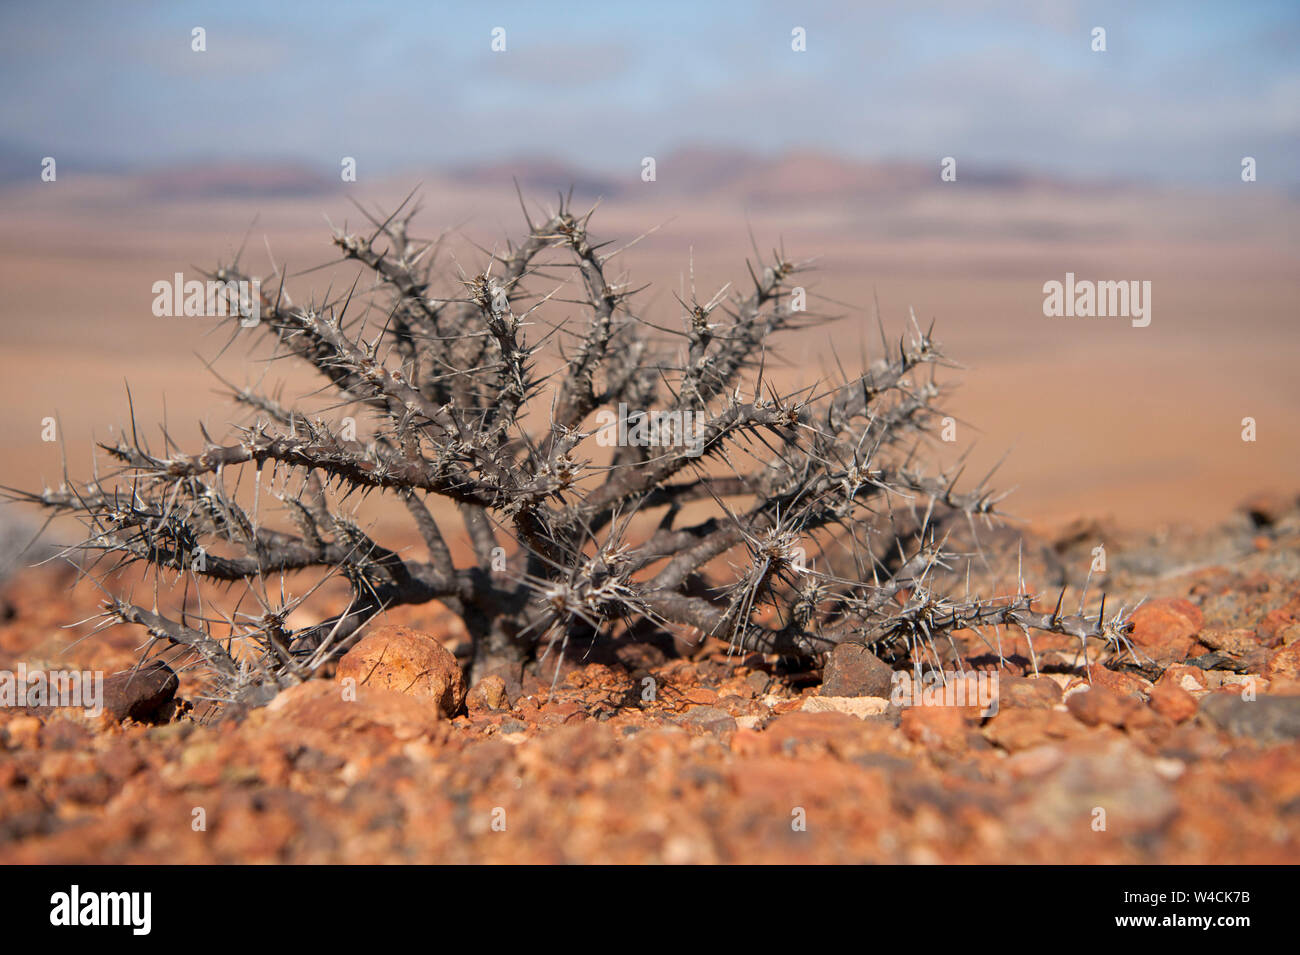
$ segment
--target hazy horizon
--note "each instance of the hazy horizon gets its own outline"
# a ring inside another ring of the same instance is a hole
[[[1243,155],[1257,159],[1260,183],[1300,186],[1299,7],[1279,1],[1252,5],[992,2],[973,9],[947,2],[803,5],[663,2],[652,6],[575,3],[558,10],[522,3],[448,4],[401,2],[379,9],[328,3],[263,5],[237,0],[219,5],[142,3],[121,8],[64,2],[0,9],[0,77],[15,94],[0,101],[1,151],[10,165],[31,169],[53,154],[66,170],[153,166],[200,160],[291,160],[336,170],[340,156],[354,156],[366,174],[546,156],[594,170],[638,173],[641,160],[693,145],[725,146],[768,157],[805,148],[853,159],[936,162],[951,155],[968,171],[1009,168],[1051,176],[1208,185],[1236,182]],[[1091,50],[1093,28],[1106,29],[1106,52]],[[204,52],[190,49],[194,27],[206,30]],[[791,50],[795,27],[806,32],[806,51]],[[505,29],[505,51],[489,48],[496,27]]]

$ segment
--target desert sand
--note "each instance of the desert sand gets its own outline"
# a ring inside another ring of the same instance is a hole
[[[792,258],[818,258],[808,284],[814,306],[844,316],[773,355],[772,372],[788,382],[812,382],[841,362],[850,373],[880,348],[873,301],[892,339],[906,332],[910,308],[964,368],[942,379],[956,386],[947,405],[960,423],[955,444],[938,449],[950,459],[972,446],[969,474],[982,474],[1006,454],[997,483],[1017,488],[1007,507],[1030,523],[1056,525],[1081,515],[1111,517],[1131,526],[1216,524],[1250,492],[1294,486],[1300,382],[1294,374],[1300,201],[1251,184],[1216,192],[1182,192],[1111,183],[1063,183],[1022,177],[981,183],[940,183],[911,166],[868,166],[797,153],[777,160],[730,159],[696,149],[664,162],[658,183],[597,179],[563,166],[523,162],[470,171],[414,170],[373,183],[341,184],[290,169],[184,168],[144,174],[91,177],[6,189],[0,248],[0,343],[6,372],[0,385],[0,484],[26,486],[59,480],[60,444],[41,442],[42,419],[57,414],[73,476],[89,474],[91,442],[128,423],[126,386],[141,422],[163,421],[181,442],[196,440],[198,420],[222,433],[232,410],[198,356],[215,356],[227,341],[206,319],[157,318],[150,312],[152,282],[226,261],[248,234],[244,263],[269,273],[267,249],[293,273],[328,261],[329,220],[356,226],[363,220],[350,199],[390,208],[418,184],[426,236],[450,230],[444,254],[471,271],[483,265],[482,251],[518,234],[523,223],[511,178],[539,205],[570,183],[604,197],[594,227],[618,245],[655,230],[619,258],[633,283],[652,283],[640,297],[647,319],[669,326],[680,320],[671,293],[687,287],[691,263],[702,295],[728,282],[745,283],[751,232],[764,250],[780,243]],[[1152,281],[1152,324],[1136,329],[1126,318],[1044,318],[1042,285],[1068,272],[1091,279]],[[355,272],[332,268],[296,278],[288,286],[299,298],[353,281]],[[215,367],[239,385],[263,373],[238,339]],[[1244,417],[1255,418],[1258,441],[1241,441]],[[298,376],[287,393],[316,385]],[[271,379],[291,372],[278,364],[267,371]]]

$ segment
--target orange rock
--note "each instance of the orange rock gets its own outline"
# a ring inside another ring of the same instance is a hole
[[[1264,676],[1270,680],[1300,681],[1300,642],[1294,642],[1274,653],[1265,667]]]
[[[737,731],[738,725],[735,719],[725,711],[715,707],[692,707],[681,723],[689,729],[704,733],[725,737]]]
[[[1199,634],[1198,638],[1201,643],[1214,650],[1218,650],[1241,656],[1260,648],[1260,643],[1255,630],[1251,629],[1240,628],[1231,630],[1206,629]]]
[[[464,677],[454,657],[432,636],[400,626],[386,626],[377,629],[360,640],[339,662],[335,678],[340,682],[352,678],[357,686],[390,690],[405,694],[433,699],[444,716],[451,717],[464,702],[467,693]]]
[[[740,729],[732,735],[730,744],[732,752],[739,756],[754,756],[760,754],[764,748],[764,736],[754,729]]]
[[[482,679],[470,690],[466,699],[467,708],[472,713],[505,709],[508,705],[505,682],[499,675],[491,674]]]
[[[871,749],[879,741],[871,727],[858,718],[837,712],[792,712],[773,719],[758,735],[766,753],[788,755],[833,752],[843,755]],[[886,735],[893,732],[892,727],[880,726],[877,730]]]
[[[718,694],[714,691],[706,687],[695,687],[683,694],[684,701],[690,704],[697,705],[712,705],[716,703],[718,699]]]
[[[901,715],[900,728],[909,740],[929,746],[955,746],[959,749],[967,731],[965,715],[960,707],[914,706],[904,708]]]
[[[1182,665],[1174,665],[1165,670],[1156,684],[1156,688],[1165,685],[1175,685],[1186,691],[1193,693],[1207,690],[1207,682],[1204,671],[1194,667]]]
[[[1110,670],[1103,667],[1093,667],[1091,673],[1093,686],[1102,686],[1114,692],[1122,697],[1130,697],[1139,702],[1144,702],[1153,685],[1150,681],[1131,673]]]
[[[1132,641],[1142,647],[1158,647],[1172,641],[1193,637],[1199,632],[1204,623],[1204,617],[1200,609],[1185,599],[1177,598],[1162,598],[1146,602],[1132,614],[1133,631],[1131,635]]]
[[[366,730],[372,727],[384,727],[397,739],[413,739],[428,734],[441,717],[437,703],[430,698],[400,693],[386,689],[361,686],[355,692],[355,699],[337,684],[326,681],[309,681],[281,692],[266,708],[267,715],[308,728],[323,730],[332,734]]]
[[[36,749],[39,745],[40,732],[42,727],[40,719],[34,716],[20,716],[10,720],[5,727],[8,745],[12,748]]]
[[[582,710],[578,703],[571,701],[566,702],[549,702],[541,707],[540,722],[551,724],[562,724],[576,722],[580,722],[586,718],[586,714]]]
[[[1048,677],[1027,678],[1012,676],[1000,676],[999,681],[999,689],[998,700],[1000,707],[1017,707],[1035,709],[1050,709],[1062,700],[1062,692],[1060,686]]]
[[[1069,715],[1057,710],[1027,709],[1020,706],[1001,710],[983,730],[985,738],[996,745],[1012,753],[1086,733]]]
[[[1300,622],[1300,594],[1292,597],[1280,607],[1264,615],[1257,628],[1259,635],[1265,644],[1276,645],[1279,635],[1288,628]]]
[[[1066,753],[1062,747],[1055,745],[1038,745],[1023,752],[1018,752],[1008,758],[1004,764],[1007,771],[1014,779],[1024,779],[1041,777],[1059,768],[1066,758]]]
[[[1176,723],[1185,722],[1197,713],[1197,701],[1193,696],[1174,681],[1166,681],[1162,679],[1152,691],[1150,701],[1152,709]]]
[[[1066,706],[1078,721],[1088,726],[1097,726],[1103,724],[1114,726],[1122,726],[1128,713],[1124,698],[1107,687],[1099,684],[1095,684],[1089,689],[1071,694],[1066,701]]]

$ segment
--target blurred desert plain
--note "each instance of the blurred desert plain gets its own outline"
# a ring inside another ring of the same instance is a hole
[[[1227,193],[1005,177],[986,182],[942,183],[934,169],[904,164],[872,165],[807,152],[766,159],[695,149],[660,160],[656,181],[595,179],[582,169],[518,162],[441,173],[409,171],[366,186],[337,183],[298,167],[239,165],[178,167],[159,172],[11,186],[3,193],[6,227],[0,235],[0,339],[5,367],[0,435],[0,482],[28,487],[59,479],[60,445],[42,441],[42,419],[57,415],[73,475],[88,476],[91,442],[128,423],[127,381],[145,434],[161,448],[160,421],[181,441],[196,441],[199,420],[221,435],[233,409],[200,359],[219,353],[230,330],[211,319],[154,317],[152,283],[228,261],[251,228],[243,260],[259,274],[271,271],[267,251],[294,273],[332,260],[328,219],[360,229],[365,221],[348,199],[392,209],[417,184],[424,207],[418,233],[431,238],[451,229],[442,257],[449,270],[481,268],[483,252],[522,231],[512,178],[539,207],[554,203],[554,187],[574,185],[588,199],[604,198],[591,224],[596,235],[624,242],[659,228],[619,258],[634,284],[652,283],[638,298],[655,324],[675,326],[693,257],[697,291],[708,296],[728,280],[744,289],[751,231],[764,252],[780,242],[792,258],[818,257],[807,279],[811,306],[843,317],[825,327],[787,337],[773,353],[773,371],[785,382],[811,382],[880,352],[874,299],[893,340],[908,330],[910,308],[966,369],[947,373],[958,440],[948,452],[974,445],[968,473],[976,479],[1008,451],[999,482],[1019,488],[1008,503],[1016,516],[1047,522],[1084,514],[1141,522],[1213,522],[1251,491],[1294,484],[1299,441],[1296,306],[1300,298],[1296,199],[1245,184]],[[1045,318],[1043,285],[1069,272],[1081,279],[1151,281],[1150,326],[1136,327],[1125,317]],[[242,331],[216,367],[234,383],[287,376],[299,389],[314,386],[287,365],[250,363]],[[356,271],[343,267],[290,279],[295,301],[350,281]],[[1255,418],[1257,441],[1241,440],[1245,417]],[[556,303],[551,319],[577,314],[575,307]]]

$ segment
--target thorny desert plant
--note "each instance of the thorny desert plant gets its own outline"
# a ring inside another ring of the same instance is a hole
[[[1124,614],[1072,613],[1036,611],[1022,584],[1013,595],[980,599],[969,593],[969,557],[952,546],[952,535],[994,521],[998,498],[983,485],[958,492],[955,477],[925,474],[914,454],[937,417],[939,349],[913,320],[910,335],[884,349],[865,370],[782,395],[764,370],[778,336],[820,319],[790,305],[796,276],[808,268],[779,254],[750,262],[747,295],[724,288],[706,302],[679,297],[681,328],[657,327],[640,318],[626,279],[609,274],[615,255],[588,235],[591,212],[575,216],[569,197],[529,226],[521,242],[485,255],[482,272],[457,276],[446,299],[433,296],[442,240],[418,240],[409,233],[416,206],[409,199],[363,234],[335,229],[333,243],[362,273],[348,291],[306,305],[292,302],[281,267],[261,281],[261,324],[234,333],[270,335],[275,357],[299,359],[318,371],[335,406],[363,408],[375,431],[365,443],[254,386],[232,388],[252,419],[193,454],[181,453],[164,428],[164,452],[151,451],[136,429],[104,448],[115,463],[114,474],[22,496],[57,513],[75,513],[85,521],[88,568],[142,564],[154,579],[149,607],[113,595],[103,624],[136,623],[150,636],[145,655],[171,652],[171,662],[201,668],[214,699],[259,705],[340,655],[384,608],[442,600],[461,615],[473,639],[475,673],[585,647],[618,633],[694,628],[744,650],[815,660],[839,642],[861,642],[891,659],[939,666],[938,641],[958,629],[1021,628],[1127,644]],[[599,410],[619,407],[691,414],[700,428],[688,443],[628,442],[603,454],[590,423]],[[428,551],[427,561],[411,559],[373,540],[341,506],[355,490],[400,498]],[[325,621],[293,630],[287,618],[313,592],[286,598],[285,578],[303,572],[347,577],[351,604]],[[216,614],[203,589],[221,583],[247,588],[261,612]],[[445,524],[456,511],[473,550],[474,562],[454,562]],[[209,277],[221,282],[247,281],[236,257]],[[272,526],[268,494],[282,502],[283,526]],[[966,561],[965,596],[955,591]],[[159,604],[170,591],[176,610]]]

